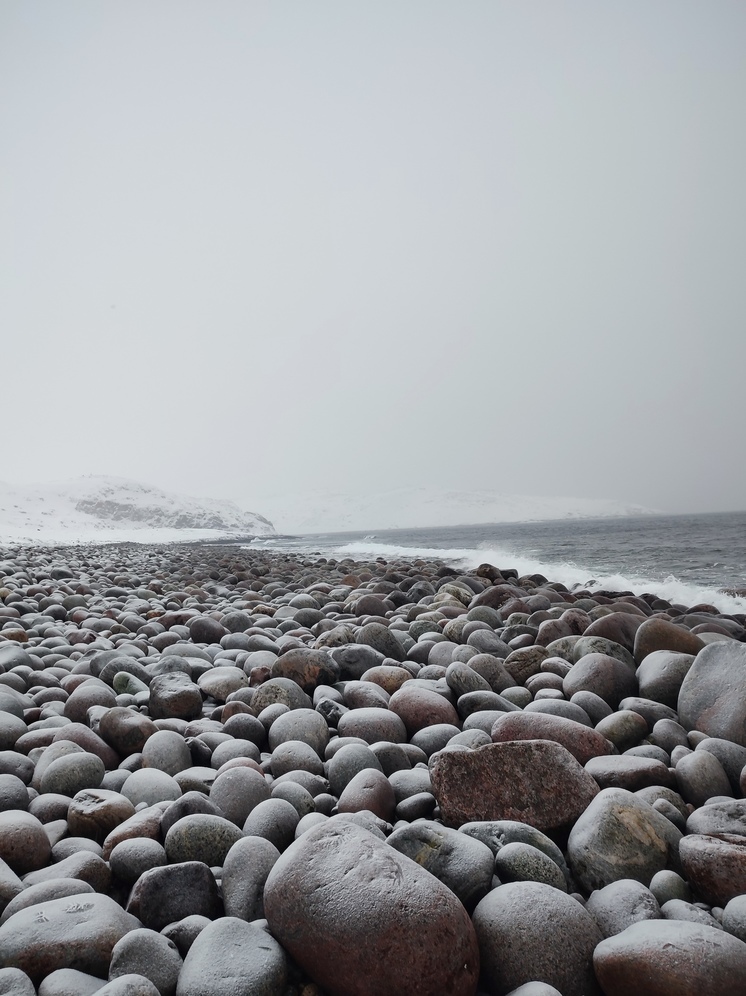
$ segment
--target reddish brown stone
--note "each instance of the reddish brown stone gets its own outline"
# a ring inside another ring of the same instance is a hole
[[[544,646],[530,646],[525,648],[512,651],[505,660],[503,666],[517,684],[523,684],[527,678],[540,672],[542,662],[552,655]]]
[[[271,678],[281,677],[295,681],[304,691],[310,694],[320,684],[332,684],[339,679],[339,667],[326,651],[301,648],[295,648],[286,652],[273,663],[271,671]]]
[[[634,649],[635,634],[647,617],[640,615],[636,615],[629,612],[612,612],[595,620],[588,626],[583,635],[588,636],[598,636],[612,641],[624,647],[632,653]]]
[[[379,665],[367,670],[362,676],[361,680],[375,683],[385,690],[390,695],[397,691],[405,682],[412,680],[412,673],[403,667],[387,665]]]
[[[622,788],[633,792],[649,786],[662,786],[674,789],[676,785],[676,780],[670,769],[660,760],[645,757],[624,755],[591,758],[584,768],[596,781],[600,788]]]
[[[404,723],[409,737],[426,727],[438,724],[449,724],[460,728],[461,722],[455,707],[441,694],[430,689],[420,687],[415,680],[405,684],[392,695],[388,705],[389,709],[401,718]]]
[[[454,893],[423,868],[368,831],[344,821],[333,820],[303,834],[282,855],[269,873],[264,892],[264,912],[274,937],[330,996],[425,996],[474,996],[479,973],[479,958],[476,935],[467,912]]]
[[[147,739],[158,730],[151,719],[144,715],[124,707],[115,707],[110,709],[103,715],[99,724],[99,733],[101,738],[123,757],[140,752]]]
[[[477,594],[471,602],[469,607],[486,606],[498,609],[511,599],[518,598],[525,596],[523,589],[504,583],[498,583]]]
[[[544,832],[568,827],[579,817],[599,791],[596,783],[566,749],[555,742],[543,740],[531,740],[489,744],[472,751],[442,751],[431,763],[431,780],[444,824],[457,828],[468,822],[492,820],[512,820],[527,823]]]
[[[627,697],[637,695],[638,687],[636,676],[632,667],[615,658],[603,653],[589,653],[579,659],[565,676],[563,682],[564,695],[569,699],[578,691],[589,691],[598,695],[613,709],[617,709],[621,700]]]
[[[706,645],[700,638],[684,627],[658,617],[651,617],[643,622],[637,630],[634,643],[634,655],[635,661],[638,665],[648,654],[660,650],[667,650],[696,655]]]
[[[393,787],[386,776],[380,771],[374,768],[367,768],[354,775],[345,787],[340,795],[337,808],[340,813],[351,813],[366,810],[372,812],[383,820],[388,821],[392,819],[396,805],[396,800]]]
[[[575,721],[549,714],[536,712],[511,712],[499,717],[492,728],[492,742],[505,742],[513,740],[548,740],[559,744],[566,748],[581,765],[585,765],[591,758],[610,754],[612,750],[611,744],[600,733]]]
[[[73,836],[82,836],[103,843],[111,832],[135,814],[135,807],[129,799],[117,792],[98,788],[83,790],[77,793],[70,803],[67,816],[69,831]]]
[[[122,760],[116,751],[90,728],[80,723],[70,723],[56,731],[53,741],[68,740],[83,748],[88,753],[94,754],[102,760],[107,770],[115,770]]]
[[[743,992],[746,975],[746,944],[722,930],[696,923],[677,920],[646,920],[634,924],[618,934],[602,941],[595,949],[593,960],[595,972],[606,996],[724,996]]]
[[[724,834],[717,836],[690,834],[681,839],[679,850],[682,867],[693,888],[704,901],[723,908],[734,896],[746,893],[746,838],[739,835]]]

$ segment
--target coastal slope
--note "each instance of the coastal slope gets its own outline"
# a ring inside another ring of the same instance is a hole
[[[94,475],[61,482],[20,486],[0,482],[0,540],[7,542],[71,543],[76,542],[167,542],[255,536],[271,536],[276,533],[273,524],[262,515],[243,510],[231,501],[190,497],[124,478]]]

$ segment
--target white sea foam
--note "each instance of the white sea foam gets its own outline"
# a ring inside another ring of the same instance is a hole
[[[746,613],[746,598],[729,595],[715,588],[683,582],[672,574],[660,582],[643,576],[598,573],[570,562],[550,563],[517,554],[509,550],[486,546],[475,549],[408,547],[362,540],[349,543],[334,549],[332,554],[336,557],[396,559],[402,557],[413,559],[440,559],[466,569],[472,569],[483,563],[490,563],[498,567],[517,569],[519,575],[542,574],[551,581],[561,582],[569,588],[576,586],[599,590],[631,591],[636,594],[653,593],[671,602],[689,606],[706,602],[724,613]]]

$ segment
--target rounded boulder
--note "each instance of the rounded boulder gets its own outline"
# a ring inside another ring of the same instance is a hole
[[[300,836],[277,861],[268,877],[264,893],[264,910],[272,933],[290,954],[330,996],[398,996],[402,991],[416,996],[438,996],[446,991],[453,996],[473,996],[480,971],[476,934],[466,911],[455,895],[437,879],[375,835],[343,819],[334,818]]]

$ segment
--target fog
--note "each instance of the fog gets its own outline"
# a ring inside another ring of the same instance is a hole
[[[5,0],[0,6],[0,357],[4,430],[0,478],[20,483],[94,474],[121,475],[190,494],[239,499],[260,511],[262,495],[325,489],[374,492],[407,485],[620,499],[671,511],[746,509],[746,333],[746,59],[746,5],[738,0],[629,2],[376,0],[372,2],[185,0]]]

